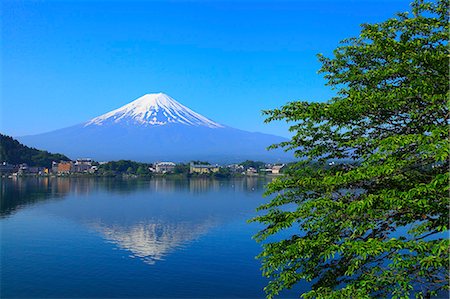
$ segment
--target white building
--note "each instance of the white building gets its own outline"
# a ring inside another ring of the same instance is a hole
[[[74,164],[74,172],[90,172],[92,165],[93,160],[89,158],[78,158]]]
[[[283,164],[281,165],[276,165],[272,167],[272,174],[280,174],[281,169],[286,165]]]
[[[159,162],[155,164],[155,171],[158,173],[164,173],[173,172],[176,165],[175,163],[171,162]]]

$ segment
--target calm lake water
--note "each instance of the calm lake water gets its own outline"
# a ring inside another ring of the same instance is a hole
[[[160,179],[142,180],[51,178],[29,178],[25,179],[4,179],[0,181],[1,189],[0,209],[1,257],[0,298],[19,297],[76,297],[81,298],[110,297],[221,298],[263,298],[267,280],[261,276],[260,262],[254,258],[262,249],[251,237],[262,227],[257,224],[249,224],[245,221],[255,215],[255,208],[270,199],[261,197],[267,180],[252,178],[224,180],[200,179]],[[299,297],[300,288],[281,294],[285,298]]]

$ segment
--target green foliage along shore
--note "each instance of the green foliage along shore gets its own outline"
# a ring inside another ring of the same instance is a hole
[[[239,164],[241,165],[246,169],[250,167],[251,167],[257,170],[265,167],[265,163],[261,161],[257,161],[247,160]]]
[[[448,0],[430,2],[414,1],[411,13],[400,13],[394,18],[378,24],[364,24],[359,37],[347,39],[335,50],[333,59],[319,56],[327,83],[338,90],[337,96],[326,103],[292,102],[278,109],[267,111],[268,121],[283,120],[293,123],[291,130],[296,136],[278,146],[295,150],[300,162],[290,167],[285,176],[277,179],[268,185],[267,194],[274,194],[274,199],[259,208],[265,213],[252,219],[264,224],[265,228],[255,236],[258,241],[265,241],[260,257],[263,265],[263,274],[271,280],[265,290],[270,298],[302,281],[309,281],[313,287],[301,295],[305,298],[427,298],[449,294],[449,245],[448,232],[449,210],[449,95]],[[277,242],[270,242],[267,238],[289,227],[294,231],[289,237]],[[347,160],[330,167],[325,167],[331,160]],[[322,163],[323,167],[310,167],[314,163]]]
[[[16,140],[9,136],[4,135],[0,133],[0,162],[5,162],[16,165],[17,164],[25,163],[30,166],[48,167],[49,169],[52,165],[52,161],[69,161],[70,159],[64,155],[60,154],[53,154],[46,151],[40,150],[23,145]]]
[[[117,161],[111,161],[101,165],[99,165],[98,170],[99,175],[109,176],[113,176],[119,174],[131,174],[141,176],[151,176],[152,174],[148,168],[152,165],[150,164],[137,162],[129,160],[121,160]]]

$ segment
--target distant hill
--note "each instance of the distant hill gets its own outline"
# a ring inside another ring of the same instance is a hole
[[[20,143],[16,140],[11,137],[1,134],[0,135],[0,162],[7,162],[11,164],[18,164],[25,163],[30,166],[51,167],[52,161],[70,160],[67,156],[60,154],[53,154],[46,151],[40,150],[26,146]]]

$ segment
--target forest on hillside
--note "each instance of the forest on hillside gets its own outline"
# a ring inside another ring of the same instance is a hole
[[[55,153],[57,154],[49,153],[48,151],[40,150],[23,145],[12,137],[0,134],[0,162],[6,162],[12,164],[18,164],[25,163],[30,166],[51,167],[53,161],[59,161],[63,160],[66,161],[71,160],[66,156],[62,154]]]

